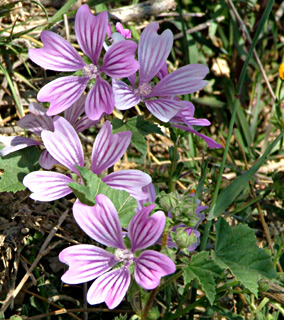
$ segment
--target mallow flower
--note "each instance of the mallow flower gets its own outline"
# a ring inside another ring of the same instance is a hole
[[[17,122],[18,126],[29,131],[38,136],[40,136],[42,131],[45,130],[54,131],[53,118],[50,116],[46,115],[46,109],[41,104],[35,103],[30,103],[29,108],[30,113],[26,115]],[[85,97],[81,96],[69,109],[64,112],[64,117],[74,128],[77,133],[81,132],[95,124],[97,122],[91,120],[85,115],[81,116],[84,112]],[[6,146],[0,152],[1,157],[30,146],[38,145],[42,145],[42,143],[36,139],[26,137],[14,136],[7,137],[5,136],[0,136],[0,141]],[[39,161],[40,166],[45,169],[51,169],[53,165],[57,162],[46,149],[42,151]]]
[[[138,61],[140,66],[139,71],[138,88],[135,87],[135,73],[129,79],[131,86],[129,86],[124,82],[114,77],[112,81],[115,101],[115,105],[118,109],[123,110],[129,109],[140,102],[144,102],[146,107],[155,117],[164,122],[168,122],[172,118],[181,110],[185,107],[181,101],[171,99],[172,96],[182,95],[192,93],[203,88],[208,82],[203,79],[209,71],[207,66],[200,64],[193,64],[187,65],[176,70],[170,74],[168,74],[155,85],[150,81],[157,75],[164,66],[167,59],[172,48],[173,42],[173,35],[170,30],[166,30],[159,36],[157,32],[159,25],[157,22],[152,22],[143,31],[140,38],[138,48]]]
[[[78,176],[80,182],[80,174],[76,166],[84,167],[84,156],[82,144],[75,130],[69,122],[62,117],[57,116],[53,118],[54,131],[43,130],[41,134],[42,140],[46,149],[55,160],[70,170]],[[112,127],[109,121],[106,121],[100,130],[95,140],[91,156],[91,171],[98,175],[116,163],[123,155],[127,149],[130,143],[132,133],[128,131],[112,134]],[[58,172],[44,171],[34,171],[25,176],[22,183],[33,192],[30,197],[35,200],[44,201],[50,201],[59,199],[73,192],[68,186],[69,183],[75,181],[70,176]],[[151,177],[142,171],[129,169],[113,172],[103,177],[102,181],[113,188],[126,191],[139,201],[148,197],[148,194],[141,189],[151,183]]]
[[[205,119],[198,119],[194,117],[194,113],[195,109],[194,105],[191,102],[187,101],[182,101],[185,107],[174,116],[174,117],[170,119],[170,124],[171,122],[172,126],[192,133],[202,138],[207,144],[209,148],[222,148],[222,145],[219,144],[212,139],[205,135],[199,132],[194,129],[193,125],[198,126],[208,126],[211,124],[209,120]]]
[[[108,15],[106,11],[102,12],[96,16],[92,14],[87,4],[85,4],[78,9],[75,19],[75,31],[78,43],[86,56],[91,60],[91,64],[87,64],[70,43],[60,36],[50,31],[42,31],[41,36],[43,47],[39,49],[29,49],[29,58],[35,63],[46,69],[57,71],[70,72],[76,72],[80,71],[82,75],[74,75],[61,77],[45,85],[39,92],[37,97],[40,102],[49,102],[50,106],[47,112],[49,116],[56,115],[70,107],[72,103],[79,99],[89,83],[95,82],[93,86],[87,94],[85,109],[86,115],[92,120],[98,120],[104,112],[108,114],[112,113],[114,106],[114,99],[111,85],[101,77],[103,73],[110,77],[121,78],[129,76],[138,70],[139,64],[135,59],[136,43],[132,41],[121,41],[112,45],[104,55],[102,63],[99,60],[107,31],[108,23]]]
[[[127,247],[124,242],[123,234],[117,212],[112,202],[104,194],[98,194],[96,198],[96,205],[91,207],[83,204],[77,200],[73,207],[73,214],[76,221],[82,230],[94,240],[108,247],[114,248],[113,254],[100,247],[88,244],[82,244],[69,247],[63,250],[59,256],[60,261],[68,265],[69,269],[61,278],[63,282],[70,284],[78,284],[96,279],[90,287],[87,293],[87,300],[91,305],[105,302],[110,310],[119,305],[124,297],[129,287],[131,279],[131,266],[134,265],[134,279],[143,289],[150,290],[155,288],[159,285],[161,277],[175,272],[175,264],[170,258],[159,252],[152,250],[147,250],[139,252],[154,244],[161,235],[165,225],[165,216],[162,211],[158,211],[148,217],[155,205],[151,205],[140,210],[136,214],[130,221],[128,229],[128,237],[131,242],[131,248]]]

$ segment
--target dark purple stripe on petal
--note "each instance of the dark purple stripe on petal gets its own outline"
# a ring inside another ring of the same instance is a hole
[[[164,31],[161,35],[158,35],[157,31],[160,25],[156,22],[152,22],[145,28],[141,35],[139,43],[138,52],[138,58],[140,66],[139,73],[139,84],[148,83],[160,70],[168,57],[173,45],[173,36],[172,32],[168,29]]]
[[[94,282],[89,289],[87,296],[87,300],[91,305],[96,304],[104,302],[106,303],[109,309],[113,309],[119,305],[123,299],[129,287],[130,283],[130,273],[128,268],[121,268],[106,273],[101,276],[97,279]]]
[[[98,77],[96,82],[94,86],[87,95],[85,106],[85,111],[88,118],[94,121],[99,120],[104,113],[111,114],[114,108],[114,97],[111,85],[106,81]]]
[[[99,174],[113,165],[121,158],[129,146],[132,134],[130,131],[121,132],[113,135],[112,132],[112,127],[109,121],[106,121],[100,130],[95,140],[92,152],[91,161],[91,169],[94,173]]]
[[[206,75],[209,71],[208,67],[204,65],[200,64],[191,64],[178,69],[164,77],[153,89],[149,96],[149,97],[162,96],[171,96],[187,94],[195,92],[202,89],[207,85],[208,81],[203,80]]]
[[[184,104],[180,101],[173,100],[169,99],[156,99],[154,100],[147,100],[146,99],[145,104],[147,108],[155,117],[164,122],[167,122],[172,118],[180,111],[184,108]]]
[[[156,288],[159,285],[161,277],[162,277],[175,272],[176,268],[174,263],[170,258],[163,254],[152,250],[146,250],[137,258],[134,272],[134,276],[137,283],[143,288],[149,290]]]
[[[162,233],[165,226],[166,219],[164,212],[160,211],[155,212],[152,216],[148,217],[150,213],[156,205],[151,205],[146,207],[145,207],[137,212],[130,222],[128,231],[128,235],[131,241],[131,248],[132,252],[139,250],[144,249],[154,244],[158,240]]]
[[[135,94],[134,89],[130,87],[125,83],[120,80],[116,79],[112,79],[112,86],[114,95],[115,105],[117,109],[121,110],[125,110],[130,108],[136,105],[140,102],[140,98],[138,94]]]
[[[30,49],[28,54],[30,59],[35,63],[46,69],[57,71],[76,71],[82,69],[85,65],[84,61],[72,46],[70,43],[60,36],[52,32],[48,31],[42,31],[41,35],[41,39],[44,45],[43,48],[37,49]]]
[[[106,53],[103,60],[103,65],[100,69],[100,71],[105,73],[109,76],[115,78],[122,78],[127,77],[131,75],[137,71],[139,67],[139,63],[135,59],[135,52],[137,48],[137,44],[135,42],[128,40],[124,40],[126,41],[121,41],[112,45]]]
[[[63,250],[59,255],[59,260],[69,266],[68,271],[62,276],[61,280],[66,283],[70,284],[74,284],[83,283],[92,280],[110,270],[117,262],[114,258],[113,254],[101,248],[91,245],[77,245],[69,247]]]
[[[75,130],[72,126],[67,120],[62,117],[54,117],[54,132],[48,131],[43,131],[41,137],[42,135],[42,140],[45,146],[48,151],[58,162],[62,164],[68,168],[72,171],[79,175],[79,173],[75,165],[84,166],[84,155],[82,145],[80,140]]]
[[[50,106],[46,114],[49,116],[52,116],[60,113],[65,110],[78,100],[81,96],[85,89],[89,80],[89,79],[85,77],[75,76],[66,76],[68,77],[63,77],[55,80],[49,83],[42,88],[38,93],[37,97],[39,101],[44,102],[50,102]]]
[[[70,178],[62,174],[56,172],[44,171],[36,171],[28,174],[23,180],[23,184],[33,192],[30,197],[35,200],[44,201],[51,201],[59,199],[73,192],[67,185],[71,182],[75,182]]]
[[[96,198],[96,202],[97,202],[95,206],[88,206],[76,201],[73,207],[73,214],[76,221],[82,230],[92,238],[98,242],[111,247],[125,249],[124,245],[121,227],[117,212],[114,206],[110,200],[105,195],[99,194]]]
[[[106,11],[102,12],[96,16],[92,14],[87,4],[81,6],[77,12],[75,19],[75,31],[78,43],[85,54],[92,60],[96,66],[102,49],[103,44],[107,31],[108,19],[108,15]]]

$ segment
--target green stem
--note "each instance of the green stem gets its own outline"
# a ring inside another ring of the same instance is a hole
[[[249,62],[258,39],[263,27],[265,23],[268,18],[274,4],[274,0],[270,0],[268,4],[262,17],[249,50],[248,54],[242,69],[241,73],[236,90],[236,93],[232,112],[226,144],[221,164],[219,175],[217,181],[215,190],[212,201],[211,210],[211,216],[213,216],[214,206],[217,200],[223,173],[229,148],[235,121],[236,113],[238,105],[240,99],[240,95]]]

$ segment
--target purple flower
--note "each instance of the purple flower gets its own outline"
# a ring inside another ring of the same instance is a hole
[[[48,152],[60,163],[79,176],[80,175],[75,165],[84,167],[84,155],[82,145],[76,131],[66,119],[58,116],[54,118],[54,132],[43,130],[41,134],[43,142]],[[130,131],[122,132],[112,135],[112,127],[108,120],[106,121],[99,132],[94,143],[91,158],[91,169],[94,174],[100,174],[105,170],[112,166],[122,157],[130,143],[131,135]],[[73,192],[68,186],[69,182],[74,182],[72,178],[63,174],[57,172],[43,171],[33,171],[24,177],[23,184],[33,192],[31,199],[42,201],[50,201],[59,199]],[[147,174],[139,170],[121,170],[109,174],[103,177],[102,181],[113,188],[126,191],[139,201],[148,197],[148,194],[141,189],[151,183],[151,177]]]
[[[121,41],[112,45],[104,56],[102,65],[99,65],[99,59],[107,32],[108,20],[108,15],[106,11],[94,16],[86,4],[81,6],[77,12],[75,19],[75,31],[78,42],[82,50],[91,60],[92,64],[86,64],[83,59],[76,51],[68,41],[53,32],[45,31],[41,32],[41,39],[44,45],[42,49],[29,49],[29,58],[34,62],[44,68],[56,71],[73,72],[81,70],[83,74],[82,76],[75,75],[58,78],[44,86],[39,92],[37,97],[40,102],[50,102],[50,106],[47,112],[49,116],[58,114],[65,110],[81,96],[90,81],[95,81],[95,83],[88,93],[85,106],[86,115],[92,120],[99,120],[103,113],[111,114],[114,107],[114,99],[112,89],[109,83],[101,77],[103,73],[111,77],[122,78],[130,75],[137,71],[139,65],[134,56],[137,46],[135,42],[131,41]]]
[[[29,106],[30,113],[18,121],[17,124],[20,127],[28,130],[35,134],[40,136],[42,131],[45,130],[54,131],[53,118],[46,115],[46,109],[41,105],[37,103],[31,103]],[[96,121],[92,121],[85,116],[80,117],[84,111],[85,97],[81,96],[69,109],[64,112],[64,116],[69,122],[73,126],[77,133],[81,132],[96,123]],[[10,137],[0,136],[0,142],[4,143],[7,146],[1,150],[0,154],[2,157],[7,155],[11,153],[30,146],[37,145],[41,145],[42,143],[34,139],[29,138],[25,137]],[[51,169],[57,161],[53,158],[47,150],[44,150],[41,154],[39,161],[40,166],[45,169]]]
[[[171,50],[173,42],[173,36],[170,30],[165,30],[161,35],[157,35],[158,23],[154,22],[148,25],[142,32],[138,47],[138,60],[140,65],[139,74],[139,79],[138,88],[135,90],[135,74],[129,78],[131,84],[131,88],[125,83],[117,79],[112,79],[116,107],[121,110],[125,110],[130,108],[143,101],[148,109],[155,117],[164,122],[168,122],[173,117],[184,108],[184,104],[179,101],[171,99],[172,96],[181,95],[192,93],[201,89],[208,83],[203,79],[208,72],[207,66],[200,64],[191,64],[176,70],[172,73],[165,76],[157,85],[153,86],[151,81],[160,71],[165,66],[165,62]]]
[[[219,144],[212,139],[203,134],[200,133],[193,128],[193,125],[200,126],[208,126],[212,123],[206,119],[200,119],[194,118],[194,114],[195,108],[193,104],[191,102],[187,101],[182,101],[185,107],[180,111],[174,117],[170,119],[172,126],[192,133],[202,138],[207,144],[209,148],[222,148],[222,145]]]
[[[165,224],[165,214],[161,211],[155,212],[152,216],[148,217],[155,205],[151,205],[138,212],[131,220],[128,229],[128,236],[131,242],[131,249],[127,248],[124,243],[122,230],[117,212],[112,202],[103,193],[96,196],[96,205],[92,207],[88,206],[76,201],[73,207],[73,214],[76,221],[83,231],[94,240],[109,247],[115,248],[114,254],[94,245],[77,245],[66,248],[60,253],[59,257],[60,261],[69,265],[69,269],[62,277],[62,281],[69,284],[77,284],[96,279],[90,287],[87,294],[87,300],[91,305],[105,302],[111,310],[121,303],[129,287],[131,277],[130,270],[131,263],[135,265],[134,270],[134,277],[137,283],[143,288],[149,290],[156,288],[159,284],[162,277],[175,272],[175,265],[172,260],[163,254],[152,250],[148,250],[144,251],[138,256],[137,252],[146,248],[154,244],[160,236],[163,231]]]

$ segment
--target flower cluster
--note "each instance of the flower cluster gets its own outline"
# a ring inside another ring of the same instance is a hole
[[[30,131],[39,137],[35,139],[24,137],[1,137],[0,141],[7,145],[1,152],[2,156],[29,146],[39,146],[44,149],[39,160],[41,167],[46,170],[34,171],[25,176],[23,183],[32,193],[30,198],[40,201],[53,201],[71,194],[70,183],[78,182],[80,188],[85,182],[78,167],[88,166],[80,139],[79,133],[99,122],[105,114],[112,114],[114,107],[120,110],[125,110],[142,103],[153,117],[172,126],[192,133],[202,138],[210,148],[221,148],[219,144],[212,139],[198,132],[193,126],[207,126],[211,123],[206,119],[194,119],[195,106],[190,102],[180,100],[180,96],[193,93],[205,87],[208,82],[204,79],[209,71],[208,67],[202,64],[189,64],[168,74],[166,62],[172,49],[173,35],[169,29],[158,35],[158,23],[152,22],[143,31],[138,45],[132,40],[130,31],[117,24],[115,33],[111,33],[107,12],[102,12],[95,16],[91,12],[89,7],[85,4],[78,9],[75,19],[75,30],[77,41],[85,57],[76,51],[70,43],[60,36],[50,31],[41,32],[42,48],[29,50],[29,58],[35,63],[43,68],[68,74],[53,80],[40,89],[37,96],[38,101],[50,103],[48,111],[41,104],[33,103],[29,106],[30,113],[17,122],[19,126]],[[96,195],[96,203],[93,207],[83,203],[81,198],[76,200],[73,209],[74,219],[84,232],[96,242],[106,246],[107,250],[95,245],[82,244],[66,248],[60,254],[59,259],[70,267],[63,276],[62,281],[71,284],[76,284],[94,280],[87,294],[87,299],[90,304],[105,302],[110,309],[115,308],[123,299],[129,287],[132,275],[138,285],[147,290],[154,289],[159,285],[161,278],[175,272],[176,268],[174,262],[164,254],[155,250],[159,244],[166,222],[166,217],[163,211],[150,212],[155,208],[156,193],[151,178],[147,173],[134,169],[105,172],[116,164],[126,152],[131,142],[132,131],[113,132],[111,123],[105,119],[95,139],[90,159],[90,172],[101,177],[101,181],[111,188],[125,191],[137,201],[137,208],[133,213],[127,229],[122,230],[117,210],[114,203],[105,195],[100,193]],[[197,228],[205,216],[199,213],[205,208],[199,204],[193,215],[189,217],[188,207],[183,207],[182,216],[168,233],[167,247],[182,246],[192,252],[197,247],[200,235]],[[51,171],[54,165],[59,165],[63,172]],[[135,52],[138,47],[138,61],[135,57]],[[189,224],[190,219],[196,222]],[[172,218],[170,211],[167,215]]]

